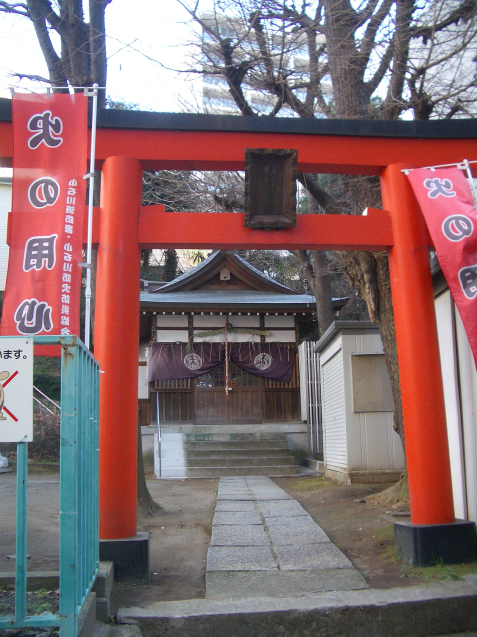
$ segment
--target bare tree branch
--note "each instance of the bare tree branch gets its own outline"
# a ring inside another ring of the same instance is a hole
[[[37,75],[26,74],[10,72],[9,75],[11,77],[16,77],[19,79],[27,79],[35,82],[50,83],[50,80],[41,76]]]
[[[410,38],[422,38],[423,42],[426,43],[428,39],[432,38],[436,32],[442,31],[452,25],[457,25],[460,20],[466,22],[477,16],[477,5],[475,0],[463,0],[459,6],[453,10],[441,21],[435,24],[419,26],[410,29]]]
[[[319,185],[315,175],[309,174],[299,173],[297,177],[299,181],[315,199],[326,214],[343,214],[345,211],[326,190]]]
[[[9,13],[19,15],[25,17],[29,17],[28,6],[24,3],[9,3],[4,0],[0,0],[0,12],[5,13]]]

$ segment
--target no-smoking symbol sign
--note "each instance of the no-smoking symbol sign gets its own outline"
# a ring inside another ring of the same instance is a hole
[[[21,337],[0,337],[0,442],[31,442],[33,438],[33,339]]]

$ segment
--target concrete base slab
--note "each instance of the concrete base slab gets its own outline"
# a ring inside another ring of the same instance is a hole
[[[144,637],[209,637],[214,634],[223,637],[275,637],[280,634],[289,637],[302,637],[307,634],[316,637],[415,637],[477,630],[477,581],[466,577],[467,581],[445,582],[409,588],[353,590],[327,592],[291,597],[200,599],[177,602],[161,602],[142,608],[119,609],[118,620],[136,619]]]
[[[100,562],[97,576],[92,591],[96,593],[96,619],[101,622],[107,623],[110,618],[110,601],[114,580],[114,563],[110,561],[108,562]]]
[[[438,563],[450,564],[474,561],[477,557],[477,536],[475,523],[464,520],[456,520],[453,524],[423,525],[413,524],[409,522],[394,522],[394,531],[397,554],[406,562],[411,562],[415,566],[426,566]]]
[[[434,637],[477,637],[477,632],[471,632],[459,633],[455,633],[444,635],[438,635]]]
[[[269,597],[276,596],[281,597],[314,593],[333,590],[352,590],[363,589],[368,587],[362,575],[355,569],[336,569],[308,572],[299,571],[247,572],[215,572],[206,574],[206,599],[261,597]]]
[[[226,500],[225,499],[217,502],[215,510],[217,512],[256,512],[255,504],[252,500],[248,501]]]
[[[276,546],[274,548],[280,564],[280,568],[284,571],[294,571],[298,570],[303,571],[348,568],[353,568],[352,564],[346,556],[333,544],[331,542],[318,544],[296,546],[292,545]]]
[[[314,527],[306,530],[306,534],[304,539],[302,530],[298,527],[275,525],[268,527],[269,533],[274,546],[289,545],[299,545],[304,542],[308,544],[329,543],[330,540],[324,531],[320,527],[315,524]]]
[[[88,595],[78,618],[78,637],[92,637],[96,622],[96,593],[92,592]]]
[[[213,519],[213,525],[262,525],[262,520],[260,514],[256,511],[251,512],[216,512]]]
[[[27,590],[37,590],[42,589],[52,590],[59,587],[59,571],[36,571],[27,573]],[[0,572],[0,588],[11,586],[15,586],[15,572]]]
[[[227,495],[219,493],[218,492],[217,499],[217,503],[221,501],[254,501],[254,497],[250,493],[241,495]]]
[[[208,548],[207,561],[207,572],[220,571],[254,571],[258,570],[263,571],[278,570],[274,560],[269,546],[212,546]]]
[[[98,621],[96,623],[92,637],[142,637],[142,633],[136,621],[128,620],[127,623],[115,624],[105,624]]]
[[[292,517],[301,516],[307,516],[309,515],[301,505],[295,500],[281,499],[283,500],[260,501],[259,508],[265,518],[269,517],[288,516]]]
[[[309,515],[305,516],[273,516],[271,517],[265,516],[265,523],[270,530],[277,528],[286,528],[293,532],[293,531],[298,533],[307,534],[317,528],[317,525]]]
[[[322,460],[318,460],[311,458],[307,458],[303,460],[305,465],[306,466],[315,471],[321,474],[324,470],[324,461]]]
[[[98,597],[110,597],[113,588],[114,576],[114,566],[112,561],[101,561],[99,564],[98,573],[92,590],[97,594]]]
[[[234,546],[238,547],[245,546],[269,546],[270,542],[266,533],[263,527],[258,525],[250,525],[241,527],[221,525],[223,526],[213,526],[210,546]]]
[[[131,538],[107,540],[100,540],[99,547],[99,555],[101,561],[110,561],[114,563],[114,579],[117,581],[127,581],[131,580],[149,584],[149,533],[143,532],[138,532],[136,536]]]
[[[255,498],[257,501],[274,500],[293,500],[292,496],[283,491],[282,493],[278,493],[271,491],[263,491],[255,494]]]

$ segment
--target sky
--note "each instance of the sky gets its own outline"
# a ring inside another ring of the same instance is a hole
[[[187,42],[191,38],[189,14],[174,0],[136,0],[135,4],[129,0],[114,0],[106,7],[106,21],[108,68],[107,94],[113,99],[138,104],[141,109],[168,112],[183,111],[179,94],[188,101],[193,101],[194,82],[183,75],[177,78],[177,73],[164,68],[186,68]],[[32,25],[28,19],[0,13],[0,97],[10,97],[9,85],[21,86],[34,92],[39,88],[29,80],[19,81],[8,76],[12,71],[47,77],[48,73]]]

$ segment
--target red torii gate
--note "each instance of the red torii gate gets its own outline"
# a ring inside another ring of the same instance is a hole
[[[100,114],[97,142],[97,166],[102,168],[101,206],[95,212],[93,241],[98,247],[95,332],[95,354],[101,366],[100,407],[100,537],[106,541],[136,537],[137,521],[136,471],[137,420],[137,363],[138,359],[140,248],[289,249],[388,250],[400,373],[412,521],[413,525],[451,526],[455,523],[441,371],[428,248],[430,241],[420,210],[402,168],[451,163],[477,157],[477,127],[475,120],[436,122],[381,122],[304,120],[104,111]],[[142,169],[225,170],[244,170],[244,148],[298,149],[298,172],[379,175],[385,211],[369,210],[367,216],[315,215],[298,216],[296,228],[266,231],[243,228],[243,214],[185,213],[165,213],[162,206],[141,207]],[[7,166],[11,154],[11,127],[0,111],[0,162]]]

